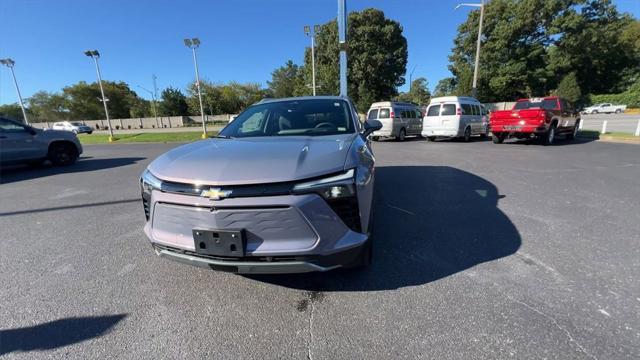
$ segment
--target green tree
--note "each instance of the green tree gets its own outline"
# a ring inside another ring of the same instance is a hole
[[[29,107],[33,114],[34,120],[43,121],[51,121],[66,120],[70,119],[70,113],[66,106],[67,106],[67,100],[63,94],[57,93],[51,93],[44,91],[38,91],[31,96],[28,100]]]
[[[24,122],[24,117],[20,106],[17,102],[12,104],[8,104],[0,105],[0,116],[1,116],[18,121]],[[27,115],[28,117],[29,115],[29,111]]]
[[[433,96],[436,97],[446,96],[453,95],[456,89],[456,82],[455,78],[451,77],[447,77],[440,80],[435,87]]]
[[[413,80],[411,84],[410,89],[407,93],[403,93],[399,95],[397,99],[401,101],[407,101],[415,103],[419,105],[425,105],[429,103],[431,96],[431,94],[428,88],[428,82],[426,78],[420,76],[420,78]]]
[[[572,72],[564,77],[559,84],[557,89],[555,92],[557,95],[573,103],[579,103],[582,98],[582,94],[577,79],[576,73]]]
[[[402,26],[397,22],[386,18],[383,12],[377,9],[366,9],[362,11],[350,13],[348,19],[349,59],[348,66],[349,95],[354,101],[359,109],[367,109],[372,102],[380,100],[390,99],[397,95],[397,87],[405,83],[404,75],[406,71],[407,57],[407,42],[402,33]],[[339,64],[337,60],[339,55],[337,22],[333,20],[321,26],[316,38],[316,74],[318,89],[318,94],[335,95],[339,93]],[[311,94],[311,88],[305,85],[311,84],[311,62],[310,49],[306,49],[305,56],[305,63],[302,69],[302,80],[298,84],[295,91],[297,95],[304,95]]]
[[[70,118],[75,119],[104,119],[105,115],[99,85],[96,83],[89,84],[83,81],[63,88],[63,96],[65,97],[66,107],[70,112]],[[110,118],[129,118],[130,114],[132,98],[137,98],[136,93],[132,91],[126,83],[122,82],[103,81],[103,86],[105,95],[108,100],[107,104],[109,112]]]
[[[290,97],[294,96],[297,83],[300,79],[299,75],[301,68],[295,64],[290,59],[284,65],[272,72],[272,80],[267,82],[269,89],[274,97],[279,98]]]
[[[186,96],[178,89],[170,87],[163,90],[161,94],[161,101],[159,105],[159,113],[164,116],[185,116],[189,115],[189,108],[186,100]],[[198,110],[197,114],[201,113]]]

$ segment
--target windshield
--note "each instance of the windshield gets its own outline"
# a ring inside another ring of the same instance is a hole
[[[518,101],[514,107],[514,109],[519,110],[521,109],[540,108],[548,110],[552,110],[557,108],[557,99],[531,99],[529,100]]]
[[[303,100],[277,101],[254,105],[249,107],[220,132],[221,137],[249,137],[302,135],[315,136],[354,133],[354,125],[347,101],[336,99],[309,99]]]

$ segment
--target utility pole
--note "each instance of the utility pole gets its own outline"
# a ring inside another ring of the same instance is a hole
[[[202,127],[203,132],[201,136],[202,140],[203,139],[207,138],[206,127],[205,115],[203,105],[200,82],[199,77],[198,62],[197,64],[196,50],[200,44],[200,40],[197,38],[193,38],[189,39],[184,39],[184,44],[192,50],[194,65],[195,68],[196,86],[198,93],[200,107],[201,113],[201,117],[203,128]]]
[[[475,4],[463,3],[459,4],[454,8],[457,9],[462,6],[476,7],[480,7],[480,15],[478,33],[476,52],[475,61],[473,81],[472,88],[472,95],[474,98],[477,97],[477,83],[479,64],[481,43],[482,31],[483,20],[484,12],[484,0],[481,0],[481,4]]]
[[[10,69],[13,79],[16,90],[21,108],[25,124],[29,125],[29,122],[27,116],[26,111],[22,97],[19,88],[15,75],[13,67],[14,67],[15,63],[15,61],[9,58],[5,58],[7,59],[0,59],[0,63],[6,66]]]
[[[411,92],[412,88],[412,76],[417,66],[418,65],[414,65],[413,69],[412,70],[409,75],[409,93]]]
[[[108,110],[107,102],[108,100],[105,95],[102,83],[100,70],[98,62],[100,55],[97,50],[88,50],[83,53],[87,56],[92,58],[95,63],[98,81],[102,97],[102,101],[104,106],[105,114],[107,120],[109,131],[109,136],[108,141],[112,143],[114,139],[113,136],[113,131],[110,120]]]
[[[319,29],[319,25],[313,25],[313,29],[309,26],[304,26],[304,30],[305,34],[311,38],[311,47],[312,67],[312,89],[313,96],[316,96],[316,85],[315,62],[315,37]]]
[[[338,20],[337,18],[338,26],[339,46],[340,54],[339,52],[340,72],[340,96],[347,97],[348,95],[347,72],[347,15],[348,17],[347,11],[346,0],[338,0]]]

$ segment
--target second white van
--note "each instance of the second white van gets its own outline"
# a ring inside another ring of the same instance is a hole
[[[466,141],[470,140],[471,136],[478,135],[484,138],[488,133],[488,119],[485,108],[477,99],[470,97],[447,96],[443,97],[432,98],[424,116],[423,121],[422,135],[432,141],[438,137],[457,138],[462,138]]]

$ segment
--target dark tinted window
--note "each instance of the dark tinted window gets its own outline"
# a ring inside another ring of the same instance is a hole
[[[443,105],[442,106],[442,110],[441,115],[445,116],[450,115],[456,115],[456,105],[454,104],[445,104]]]
[[[368,119],[377,119],[378,117],[378,109],[374,109],[369,111]]]
[[[540,108],[550,110],[557,109],[557,99],[528,99],[530,100],[518,101],[514,107],[514,109],[521,109]]]
[[[6,119],[0,119],[0,132],[14,133],[19,132],[24,132],[26,131],[25,127],[19,124],[12,121],[10,121]]]
[[[379,119],[388,119],[390,116],[390,110],[387,108],[382,108],[384,109],[380,109],[379,114]]]
[[[439,116],[440,110],[440,106],[439,104],[437,105],[432,105],[428,108],[427,113],[427,117],[435,116]]]
[[[461,104],[462,109],[463,111],[463,115],[473,115],[472,108],[473,107],[469,104]]]
[[[333,99],[314,99],[308,100],[275,101],[259,104],[249,107],[220,132],[220,136],[233,137],[286,136],[291,135],[305,135],[309,136],[330,135],[355,132],[355,127],[348,104],[345,100]]]

